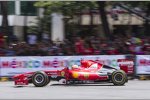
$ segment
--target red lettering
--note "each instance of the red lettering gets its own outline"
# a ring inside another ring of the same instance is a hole
[[[43,61],[43,67],[49,67],[50,66],[50,62],[48,61]]]
[[[141,59],[139,62],[139,65],[142,65],[140,66],[144,65],[145,67],[146,63],[146,60],[145,59]]]
[[[150,64],[150,60],[142,59],[139,61],[139,65],[142,66],[149,66]]]
[[[9,62],[7,61],[3,61],[2,64],[2,66],[0,67],[4,68],[8,68],[9,66]]]

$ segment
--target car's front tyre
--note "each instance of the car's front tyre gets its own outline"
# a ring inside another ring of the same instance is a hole
[[[37,87],[42,87],[47,85],[50,81],[50,80],[45,72],[41,71],[38,71],[34,73],[32,77],[32,83]]]

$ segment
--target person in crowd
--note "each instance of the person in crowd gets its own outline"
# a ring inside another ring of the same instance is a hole
[[[97,36],[92,36],[94,35],[90,36],[85,36],[84,38],[79,36],[75,36],[68,38],[66,38],[63,42],[55,43],[49,39],[45,40],[48,42],[43,41],[39,42],[39,41],[32,43],[16,41],[15,42],[11,42],[7,45],[5,45],[2,40],[1,38],[0,45],[0,56],[55,56],[74,55],[112,55],[131,54],[133,55],[138,54],[150,54],[150,37],[148,36],[140,38],[129,36],[127,36],[115,35],[113,40],[110,40],[106,38],[100,38]]]
[[[81,37],[77,37],[74,45],[75,45],[75,51],[77,54],[78,55],[82,55],[84,51],[84,41]]]

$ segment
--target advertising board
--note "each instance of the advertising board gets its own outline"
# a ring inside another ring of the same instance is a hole
[[[136,74],[150,74],[150,55],[137,55],[136,58]]]
[[[44,70],[60,70],[65,67],[70,67],[74,64],[80,65],[80,61],[81,59],[88,60],[93,60],[103,64],[111,66],[116,68],[119,69],[119,65],[117,60],[120,59],[125,59],[125,56],[123,55],[115,55],[117,56],[111,55],[98,55],[96,56],[36,56],[20,57],[1,57],[0,60],[0,75],[3,76],[11,76],[22,73],[35,71]]]

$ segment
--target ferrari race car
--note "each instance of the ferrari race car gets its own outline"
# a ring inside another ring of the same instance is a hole
[[[14,78],[15,85],[29,85],[27,84],[32,83],[37,87],[41,87],[45,86],[50,83],[50,80],[55,80],[60,81],[58,80],[64,79],[65,81],[64,83],[68,85],[69,84],[74,84],[78,82],[84,82],[88,81],[99,82],[110,82],[114,84],[115,85],[123,85],[128,81],[127,76],[127,74],[122,70],[118,69],[105,65],[101,64],[91,60],[80,60],[81,64],[80,66],[76,65],[74,65],[70,68],[65,67],[65,68],[61,70],[57,70],[51,71],[53,70],[42,71],[32,72],[16,75],[12,78]]]

